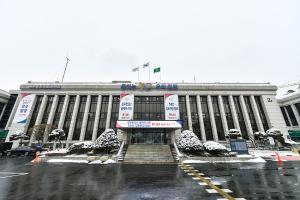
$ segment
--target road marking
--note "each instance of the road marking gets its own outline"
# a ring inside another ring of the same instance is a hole
[[[13,177],[26,175],[29,173],[23,173],[9,172],[0,172],[0,174],[3,174],[7,176],[4,176],[0,177],[0,179]]]
[[[203,173],[199,173],[193,172],[192,173],[188,173],[188,175],[192,175],[195,178],[199,178],[201,182],[197,183],[200,185],[207,185],[212,189],[206,189],[207,192],[212,193],[218,193],[222,196],[227,200],[235,200],[237,199],[242,200],[246,200],[243,198],[236,198],[232,197],[230,194],[227,194],[232,192],[232,191],[228,189],[222,189],[217,186],[210,180],[212,178],[207,177],[203,177],[204,173],[202,176],[201,174]],[[181,163],[187,167],[184,168],[190,168],[192,172],[193,170],[194,172],[194,168],[193,167],[189,165],[185,165],[184,163]],[[182,169],[185,167],[181,167]]]

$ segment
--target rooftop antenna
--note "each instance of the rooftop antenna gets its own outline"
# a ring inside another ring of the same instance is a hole
[[[68,64],[70,60],[67,56],[66,58],[67,60],[65,66],[64,72],[62,77],[62,81],[61,81],[63,84],[65,74]]]

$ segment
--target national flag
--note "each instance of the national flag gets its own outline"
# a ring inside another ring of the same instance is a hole
[[[149,67],[150,65],[149,61],[148,63],[143,64],[143,68]]]
[[[158,68],[154,68],[154,73],[156,73],[160,72],[160,67],[156,67]]]
[[[139,71],[139,67],[136,67],[132,69],[132,73],[133,72]]]

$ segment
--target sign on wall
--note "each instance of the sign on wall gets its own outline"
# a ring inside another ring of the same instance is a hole
[[[180,128],[182,127],[181,122],[182,121],[117,121],[116,126],[116,128]]]
[[[119,116],[118,119],[121,120],[133,120],[134,102],[134,96],[133,94],[123,93],[120,96]]]
[[[21,93],[22,98],[19,104],[14,118],[13,123],[25,124],[26,123],[30,112],[34,101],[35,95],[36,94]]]
[[[179,110],[178,95],[174,94],[165,94],[164,96],[165,114],[165,120],[179,120],[180,118]]]

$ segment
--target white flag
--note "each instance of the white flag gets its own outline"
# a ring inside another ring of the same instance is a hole
[[[132,73],[133,72],[139,71],[139,67],[136,67],[132,69]]]

